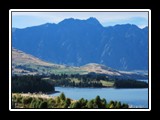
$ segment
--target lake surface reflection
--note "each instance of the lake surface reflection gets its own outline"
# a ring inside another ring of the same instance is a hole
[[[98,94],[101,98],[105,98],[109,103],[110,100],[121,101],[122,103],[126,103],[133,107],[149,108],[148,107],[148,90],[147,88],[143,89],[124,89],[106,88],[81,88],[63,87],[55,87],[56,92],[57,91],[60,91],[60,93],[51,94],[49,95],[53,96],[57,96],[61,93],[64,92],[64,94],[68,97],[72,99],[77,100],[83,97],[84,98],[89,100],[95,98]]]

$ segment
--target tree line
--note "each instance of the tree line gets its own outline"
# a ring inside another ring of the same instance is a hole
[[[86,81],[90,80],[94,80],[93,79],[97,81],[104,80],[109,80],[108,76],[107,78],[106,75],[102,74],[98,74],[93,72],[91,72],[87,74],[81,74],[83,75],[79,74],[69,74],[71,75],[67,74],[51,74],[50,77],[52,79],[58,80],[59,79],[73,78],[77,78],[77,79]]]
[[[55,86],[72,87],[95,87],[97,88],[104,87],[100,80],[106,81],[110,81],[114,82],[113,87],[116,88],[146,88],[148,87],[148,83],[141,81],[139,81],[131,79],[122,79],[112,78],[112,79],[107,76],[103,74],[90,73],[88,74],[83,75],[77,74],[73,74],[69,75],[65,74],[57,75],[53,74],[49,76],[51,77],[49,78],[54,79],[54,84]],[[74,82],[76,81],[72,80],[76,78],[79,82]]]
[[[148,88],[148,83],[147,83],[143,81],[129,80],[116,80],[114,84],[115,87],[118,88]]]
[[[18,107],[25,108],[35,108],[39,109],[56,108],[62,108],[81,109],[108,109],[112,108],[113,109],[115,108],[120,109],[124,109],[129,108],[128,104],[122,103],[118,101],[113,101],[107,102],[105,98],[101,99],[100,96],[96,96],[96,98],[94,99],[89,100],[82,98],[80,100],[76,100],[76,101],[66,97],[64,93],[61,93],[60,95],[55,98],[48,98],[50,99],[34,97],[29,96],[15,95],[12,96],[12,108],[20,108]]]
[[[54,80],[54,85],[56,86],[71,87],[97,87],[95,88],[103,87],[102,82],[101,84],[100,80],[109,80],[106,76],[94,73],[90,73],[88,74],[83,75],[77,74],[73,74],[69,75],[65,74],[58,75],[52,74],[51,73],[50,78]],[[72,79],[76,79],[79,81],[77,82],[76,82]]]
[[[56,86],[69,87],[83,87],[81,88],[88,87],[97,87],[95,88],[103,87],[102,83],[98,81],[94,81],[90,80],[90,81],[79,80],[79,81],[77,84],[74,80],[73,82],[72,79],[60,79],[55,81],[52,83]]]

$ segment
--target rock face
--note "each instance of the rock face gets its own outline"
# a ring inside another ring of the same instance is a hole
[[[103,64],[115,69],[122,70],[148,70],[148,27],[141,29],[134,25],[129,24],[121,25],[117,25],[110,27],[103,27],[96,18],[90,18],[86,20],[82,20],[70,18],[64,20],[57,24],[53,24],[49,23],[38,26],[30,27],[22,29],[14,29],[12,32],[12,43],[13,47],[35,56],[46,61],[53,62],[53,63],[70,65],[77,66],[81,66],[90,63],[94,63]]]

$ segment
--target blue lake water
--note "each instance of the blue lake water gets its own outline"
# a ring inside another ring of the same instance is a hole
[[[68,97],[72,99],[77,100],[83,97],[84,98],[89,100],[95,98],[98,94],[101,98],[105,98],[108,101],[112,100],[121,101],[122,103],[126,103],[130,105],[132,107],[148,108],[148,90],[147,88],[143,89],[124,89],[106,88],[81,88],[63,87],[55,87],[56,92],[57,91],[60,91],[60,93],[51,94],[49,95],[56,96],[60,95],[63,91],[67,98]]]

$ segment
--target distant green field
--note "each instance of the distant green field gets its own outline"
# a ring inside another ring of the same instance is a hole
[[[69,69],[71,68],[67,69],[69,68],[65,68],[61,69],[50,69],[49,73],[60,74],[82,74],[87,73],[87,72],[75,69]]]
[[[72,77],[71,82],[79,83],[81,81],[76,78],[73,78]]]
[[[109,81],[101,80],[100,81],[104,87],[113,87],[114,86],[114,82],[113,81]],[[80,80],[77,78],[72,78],[71,77],[70,82],[80,83]],[[44,80],[53,81],[55,82],[55,80],[47,78]],[[92,82],[96,82],[94,79]]]
[[[108,81],[100,80],[100,82],[101,82],[103,86],[108,87],[113,87],[114,83],[113,81]]]
[[[68,67],[64,68],[58,67],[54,66],[56,67],[52,66],[43,66],[31,64],[27,64],[29,65],[21,65],[17,66],[17,68],[21,68],[19,69],[30,71],[32,73],[33,72],[37,72],[39,74],[83,74],[88,73],[88,72],[77,69],[79,68],[74,68],[70,67],[69,69]]]

